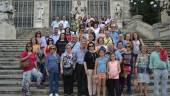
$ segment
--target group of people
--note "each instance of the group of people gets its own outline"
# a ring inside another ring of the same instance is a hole
[[[22,90],[23,96],[30,96],[30,84],[32,79],[36,77],[37,84],[37,88],[42,88],[44,81],[48,80],[49,90],[49,96],[58,96],[59,92],[59,80],[63,81],[64,92],[64,96],[74,96],[74,82],[77,82],[77,96],[121,96],[125,94],[132,96],[136,92],[141,96],[147,96],[148,86],[150,82],[150,74],[154,73],[154,96],[168,96],[167,91],[168,70],[170,69],[170,63],[169,65],[168,55],[165,49],[161,47],[161,42],[154,42],[155,50],[149,56],[148,48],[136,32],[130,33],[124,33],[120,32],[115,19],[109,18],[100,18],[88,16],[83,18],[78,18],[78,20],[67,21],[65,15],[61,21],[57,15],[55,19],[51,25],[52,33],[46,33],[45,36],[42,36],[41,32],[36,32],[35,36],[31,38],[30,42],[26,43],[26,48],[21,54],[21,65],[24,64],[22,67],[23,71]],[[159,92],[159,83],[161,80],[161,92]]]

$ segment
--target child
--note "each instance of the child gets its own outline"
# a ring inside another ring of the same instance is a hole
[[[99,49],[99,58],[96,59],[95,68],[95,73],[98,81],[97,84],[98,82],[97,87],[97,96],[100,96],[100,90],[102,87],[103,91],[102,89],[103,96],[107,95],[106,94],[106,74],[107,68],[106,68],[108,60],[108,58],[106,54],[105,56],[106,50],[103,46]]]
[[[54,45],[50,45],[52,46],[49,46],[49,52],[50,52],[47,57],[45,63],[47,73],[49,81],[49,91],[50,95],[48,96],[58,96],[58,86],[59,88],[58,83],[59,79],[58,81],[59,77],[59,66],[60,58],[58,54],[56,54],[56,47]]]
[[[149,62],[148,58],[149,60],[149,55],[147,54],[147,50],[146,46],[142,46],[141,52],[142,53],[138,55],[137,60],[137,61],[136,65],[138,69],[137,73],[138,71],[138,79],[140,91],[140,95],[142,95],[143,92],[144,94],[144,96],[147,96],[147,92],[149,80],[149,75],[148,70]]]
[[[111,96],[115,96],[116,93],[116,96],[120,96],[119,85],[119,74],[121,71],[120,66],[120,62],[116,60],[115,61],[115,56],[112,52],[110,55],[110,60],[107,64],[107,70],[109,79],[108,80],[109,83],[108,88],[108,92],[109,94],[107,95]]]

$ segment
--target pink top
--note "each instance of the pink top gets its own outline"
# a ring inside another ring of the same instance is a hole
[[[23,72],[31,70],[34,68],[35,68],[35,66],[34,62],[36,61],[36,57],[35,53],[32,53],[30,57],[29,58],[29,65],[24,68],[23,67]],[[20,58],[22,58],[26,57],[28,53],[26,52],[28,51],[23,51],[20,56],[22,57]]]
[[[112,79],[119,79],[119,75],[118,64],[119,64],[118,61],[112,62],[113,61],[109,62],[108,69],[109,67],[109,78]]]

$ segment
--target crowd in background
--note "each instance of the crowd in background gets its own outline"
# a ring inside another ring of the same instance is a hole
[[[126,95],[131,96],[135,93],[139,94],[141,96],[147,96],[148,86],[150,82],[150,74],[154,73],[154,92],[155,96],[159,96],[159,81],[166,81],[162,83],[162,96],[167,96],[167,88],[166,84],[168,79],[168,71],[167,71],[170,67],[167,54],[165,49],[161,47],[161,43],[157,41],[154,45],[157,50],[149,55],[148,48],[138,34],[135,32],[128,33],[120,32],[116,20],[110,17],[105,18],[101,18],[86,16],[83,18],[79,17],[76,21],[73,17],[70,21],[67,21],[65,15],[60,19],[57,15],[51,24],[51,28],[52,32],[47,32],[43,37],[40,31],[36,32],[35,36],[31,38],[29,43],[26,44],[26,50],[21,53],[21,62],[29,61],[27,65],[23,67],[22,94],[24,96],[30,96],[30,84],[33,77],[36,78],[37,84],[37,88],[42,88],[45,81],[49,81],[49,96],[58,96],[59,92],[59,80],[63,81],[64,92],[64,96],[75,96],[73,83],[77,81],[77,96],[122,96]]]

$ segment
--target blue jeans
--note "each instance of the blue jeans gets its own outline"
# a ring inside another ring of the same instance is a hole
[[[164,69],[164,70],[155,69],[154,72],[154,96],[168,96],[167,93],[167,88],[168,74],[168,70]],[[160,94],[159,88],[160,87],[161,92]],[[159,82],[161,82],[161,85],[159,85]]]
[[[49,91],[50,95],[51,93],[54,94],[58,93],[58,88],[59,86],[58,85],[59,73],[55,72],[49,72],[49,78],[48,76],[49,81],[48,79],[49,83]]]
[[[30,91],[30,83],[31,83],[31,77],[34,76],[36,78],[36,81],[37,81],[37,85],[40,85],[42,79],[42,73],[39,71],[37,69],[33,68],[33,69],[25,72],[23,72],[23,80],[22,80],[22,91],[24,95],[26,93]],[[25,96],[25,95],[24,96]]]

